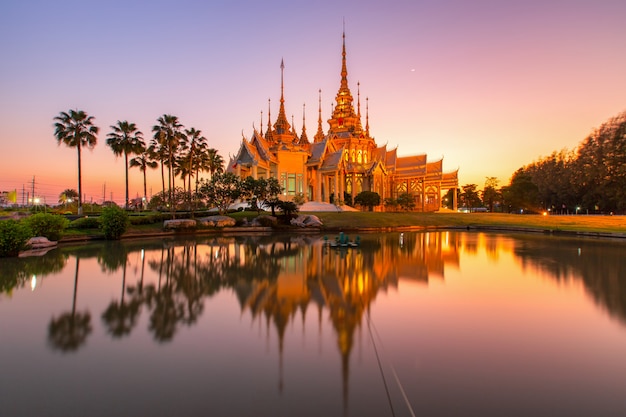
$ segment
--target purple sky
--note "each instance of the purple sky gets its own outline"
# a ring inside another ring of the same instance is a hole
[[[184,126],[199,128],[225,159],[237,151],[242,133],[249,138],[263,111],[266,126],[268,98],[272,100],[272,119],[277,115],[280,95],[280,61],[284,59],[286,113],[294,116],[297,132],[302,130],[302,109],[306,102],[306,129],[311,137],[317,128],[318,92],[321,88],[324,131],[340,81],[341,37],[345,18],[349,84],[355,99],[360,81],[362,114],[368,96],[370,132],[380,146],[397,147],[400,155],[425,154],[433,161],[443,157],[446,172],[459,168],[460,183],[484,185],[485,177],[496,176],[504,186],[516,169],[556,150],[575,148],[596,126],[626,109],[626,2],[622,0],[434,1],[130,1],[58,1],[3,0],[0,4],[0,134],[3,156],[0,168],[0,190],[29,188],[34,175],[36,194],[55,204],[64,188],[77,188],[76,150],[56,145],[52,119],[62,111],[79,108],[93,116],[101,131],[96,149],[83,155],[83,187],[87,199],[101,203],[106,182],[106,198],[123,201],[124,164],[106,145],[106,135],[118,119],[136,122],[148,141],[157,118],[165,113],[177,115]],[[135,168],[131,172],[130,196],[142,194],[142,176]],[[160,191],[160,172],[149,172],[149,194]]]

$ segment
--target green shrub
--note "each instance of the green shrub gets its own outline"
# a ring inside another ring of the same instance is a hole
[[[27,224],[11,219],[0,221],[0,257],[18,256],[20,250],[25,249],[26,243],[31,236],[32,238],[32,233]]]
[[[257,216],[256,220],[259,225],[263,227],[272,227],[276,225],[277,221],[276,217],[266,216],[268,215]]]
[[[100,227],[100,222],[99,217],[81,217],[70,222],[68,228],[75,229],[96,229]]]
[[[363,191],[357,195],[354,200],[355,204],[365,207],[367,207],[369,211],[373,211],[373,207],[380,205],[381,201],[380,195],[378,193],[370,191]]]
[[[100,218],[100,227],[104,234],[105,239],[115,240],[120,238],[127,229],[130,223],[127,213],[122,209],[116,206],[112,206],[103,208]]]
[[[149,215],[131,216],[129,217],[131,226],[132,225],[138,225],[153,224],[159,221],[160,221],[160,215],[156,214],[147,214]]]
[[[24,220],[32,232],[33,236],[43,236],[52,241],[59,241],[65,228],[68,226],[69,222],[66,218],[58,215],[47,213],[38,213],[28,217]]]

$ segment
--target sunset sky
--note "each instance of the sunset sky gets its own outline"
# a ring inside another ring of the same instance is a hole
[[[5,0],[0,3],[0,191],[29,189],[35,177],[35,194],[54,204],[64,189],[77,187],[77,150],[56,144],[52,119],[62,111],[81,109],[93,116],[101,130],[95,150],[83,152],[83,189],[87,201],[101,202],[106,183],[106,200],[124,201],[124,159],[116,158],[106,143],[106,135],[118,119],[136,123],[148,141],[157,118],[165,113],[176,115],[185,126],[198,128],[226,160],[237,152],[242,135],[250,137],[254,126],[267,125],[268,98],[272,100],[272,123],[278,113],[280,93],[280,62],[284,59],[285,106],[289,119],[293,114],[297,132],[301,133],[303,107],[306,103],[306,129],[311,138],[317,128],[319,88],[322,92],[322,119],[325,132],[340,81],[342,32],[345,24],[349,87],[356,98],[360,81],[361,111],[365,115],[365,97],[369,98],[369,128],[378,145],[397,146],[399,155],[426,154],[431,162],[443,157],[444,172],[459,169],[459,184],[476,183],[481,189],[487,177],[497,177],[506,186],[514,170],[554,151],[574,148],[597,126],[626,109],[626,0],[443,0],[191,1],[51,1]],[[142,194],[142,172],[131,169],[130,197]],[[148,194],[160,192],[160,172],[148,172]]]

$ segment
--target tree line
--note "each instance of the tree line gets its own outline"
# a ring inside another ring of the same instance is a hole
[[[224,172],[224,160],[217,150],[208,146],[208,142],[201,132],[193,127],[186,129],[179,120],[177,116],[165,114],[157,119],[157,123],[152,128],[153,137],[148,144],[144,139],[143,134],[135,124],[126,120],[120,121],[110,127],[106,142],[116,156],[123,156],[125,173],[125,209],[130,207],[128,176],[129,168],[136,167],[143,173],[143,202],[147,204],[147,185],[146,170],[161,167],[162,199],[166,205],[174,209],[176,186],[176,179],[180,178],[185,201],[190,205],[198,193],[200,182],[200,173],[207,172],[212,176]],[[77,149],[78,175],[78,191],[66,190],[61,194],[61,199],[77,198],[78,214],[82,214],[82,164],[81,157],[83,148],[93,149],[96,145],[100,129],[94,123],[94,117],[89,115],[85,111],[76,109],[61,113],[54,118],[55,136],[58,142]],[[192,186],[192,179],[195,179],[195,187]],[[167,189],[165,176],[167,170]]]
[[[458,195],[459,207],[486,207],[491,211],[514,212],[538,212],[547,211],[558,214],[573,214],[584,213],[595,214],[626,213],[626,112],[623,112],[609,119],[589,134],[575,149],[556,151],[516,170],[508,185],[498,188],[498,179],[488,176],[483,191],[479,192],[476,184],[463,185]],[[451,195],[447,198],[451,201]]]

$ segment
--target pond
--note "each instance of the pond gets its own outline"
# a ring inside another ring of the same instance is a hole
[[[440,231],[361,235],[359,247],[329,247],[335,236],[295,235],[136,240],[57,248],[39,257],[0,260],[0,415],[7,416],[524,416],[626,416],[626,244],[620,241],[567,239],[540,234],[517,235]]]

